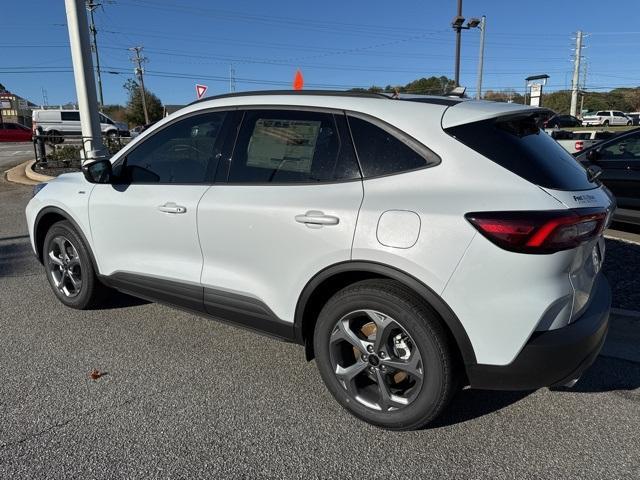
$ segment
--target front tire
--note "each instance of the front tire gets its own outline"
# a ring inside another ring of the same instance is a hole
[[[421,428],[436,418],[448,404],[455,391],[454,357],[450,340],[439,319],[432,309],[400,284],[391,280],[377,279],[358,282],[341,290],[326,303],[319,315],[314,334],[314,347],[318,368],[326,386],[339,403],[353,415],[369,423],[391,430],[411,430]]]
[[[43,247],[43,261],[49,283],[56,297],[65,305],[72,308],[83,310],[98,306],[104,298],[107,288],[98,281],[89,253],[89,249],[69,221],[61,221],[54,224],[46,234]]]
[[[605,120],[603,123],[603,126],[608,127],[609,125],[609,120]]]

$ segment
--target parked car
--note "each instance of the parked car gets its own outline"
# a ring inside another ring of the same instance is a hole
[[[582,123],[583,126],[599,126],[632,125],[632,119],[620,111],[605,110],[603,111],[599,111],[594,114],[588,114],[583,116]]]
[[[31,129],[23,125],[17,123],[7,122],[2,122],[0,125],[0,141],[5,142],[26,142],[32,140],[32,134]]]
[[[636,126],[639,125],[640,125],[640,112],[632,112],[625,114],[632,120],[632,124]]]
[[[149,128],[157,122],[151,122],[149,123],[144,125],[140,125],[135,127],[131,130],[131,137],[136,137]]]
[[[615,136],[617,132],[589,130],[576,131],[554,130],[550,132],[551,136],[564,148],[570,153],[578,152],[597,144],[603,140]]]
[[[109,287],[305,345],[307,359],[314,358],[325,384],[337,401],[357,418],[395,431],[419,428],[436,418],[461,386],[488,389],[531,389],[552,385],[572,385],[596,358],[606,335],[611,298],[608,283],[601,271],[605,245],[602,234],[610,219],[613,202],[605,188],[537,125],[545,110],[515,104],[467,101],[445,97],[394,99],[372,93],[303,91],[230,94],[199,101],[162,120],[109,159],[83,166],[83,173],[64,174],[38,189],[26,210],[32,245],[55,295],[64,305],[82,310],[96,306]]]
[[[543,122],[543,128],[564,128],[579,127],[582,125],[581,121],[577,118],[571,115],[561,115],[557,114],[552,116],[547,120]]]
[[[609,140],[605,141],[574,155],[580,162],[587,167],[595,165],[602,169],[602,173],[599,178],[602,182],[615,196],[617,203],[617,208],[614,215],[615,220],[629,223],[640,224],[640,129],[635,129],[631,131],[622,133]]]
[[[63,141],[65,136],[81,136],[81,131],[80,114],[78,110],[48,109],[41,109],[37,110],[33,110],[32,115],[33,130],[35,131],[37,127],[42,127],[45,134],[49,136],[54,143],[59,143]],[[129,136],[128,126],[121,122],[116,122],[102,113],[99,113],[100,121],[100,127],[103,134],[110,137]]]

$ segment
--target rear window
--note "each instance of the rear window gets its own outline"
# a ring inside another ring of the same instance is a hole
[[[538,127],[539,119],[535,114],[526,116],[510,116],[466,124],[446,129],[448,133],[467,146],[503,167],[532,183],[547,188],[561,190],[585,190],[595,188],[594,184],[588,181],[584,168],[560,145]]]

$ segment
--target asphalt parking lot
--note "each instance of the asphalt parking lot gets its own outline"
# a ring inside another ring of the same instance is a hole
[[[32,160],[34,157],[34,151],[33,144],[29,142],[4,142],[0,144],[0,170],[4,171],[12,166],[19,164],[27,160]]]
[[[390,433],[360,422],[341,409],[325,389],[313,362],[307,363],[301,348],[158,305],[118,295],[106,309],[83,312],[67,309],[57,302],[30,250],[23,211],[31,189],[0,181],[0,326],[0,478],[331,478],[640,478],[640,364],[609,347],[573,390],[524,392],[463,391],[436,425],[418,432]],[[615,306],[629,310],[640,310],[637,270],[640,263],[640,245],[609,239],[605,268],[613,283]],[[94,381],[88,375],[94,368],[105,374]],[[640,329],[640,319],[630,319],[627,328]]]

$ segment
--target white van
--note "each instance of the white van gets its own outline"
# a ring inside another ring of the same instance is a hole
[[[64,136],[77,136],[81,135],[81,130],[80,115],[78,110],[48,109],[40,109],[32,111],[32,127],[35,132],[37,127],[42,127],[45,134],[61,142]],[[126,124],[114,121],[102,113],[99,113],[101,130],[103,134],[111,137],[124,136],[129,136],[129,131]]]

